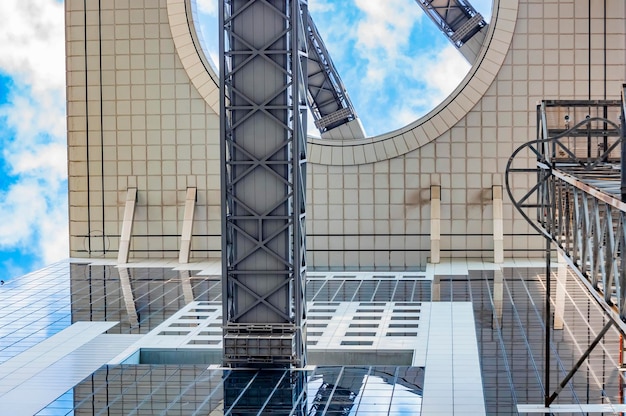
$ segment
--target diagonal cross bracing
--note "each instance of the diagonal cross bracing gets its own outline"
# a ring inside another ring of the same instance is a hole
[[[467,0],[415,0],[430,18],[458,49],[487,24],[482,17]]]
[[[309,14],[307,21],[307,33],[308,53],[307,68],[308,102],[317,127],[321,133],[325,132],[356,119],[357,115],[344,85],[313,20]],[[332,116],[336,114],[341,114],[337,117]]]
[[[626,147],[623,122],[626,118],[624,92],[621,101],[543,101],[537,108],[537,139],[518,147],[508,161],[505,176],[507,191],[516,209],[546,240],[546,268],[545,321],[544,406],[549,407],[612,325],[616,325],[622,333],[626,333],[626,264],[621,260],[626,244],[626,174]],[[550,394],[550,326],[551,319],[550,268],[551,246],[555,246],[610,319],[604,326],[554,392]],[[536,185],[520,199],[512,190],[521,186],[511,184],[519,179],[530,185],[533,175]]]
[[[520,213],[539,233],[551,240],[566,258],[603,308],[622,330],[626,329],[626,263],[621,261],[626,245],[626,203],[620,193],[622,180],[620,176],[623,161],[620,151],[624,144],[624,136],[619,123],[623,104],[615,100],[602,101],[544,101],[538,108],[538,139],[519,147],[509,160],[506,173],[507,189],[516,189],[516,196],[509,190],[509,196]],[[520,192],[521,186],[509,186],[515,181],[524,180],[529,192]],[[536,168],[531,167],[534,159]]]
[[[302,366],[306,365],[305,340],[306,319],[304,289],[306,264],[305,257],[305,234],[306,98],[306,40],[304,36],[308,13],[306,0],[220,0],[221,45],[220,49],[221,87],[222,217],[224,364],[230,366],[268,365],[275,366]]]

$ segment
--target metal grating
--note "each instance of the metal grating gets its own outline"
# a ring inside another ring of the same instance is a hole
[[[482,17],[467,0],[415,0],[430,18],[458,49],[487,24]]]

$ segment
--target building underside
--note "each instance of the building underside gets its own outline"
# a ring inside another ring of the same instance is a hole
[[[507,261],[499,267],[480,261],[446,262],[423,271],[384,273],[335,273],[312,271],[309,280],[309,366],[302,370],[282,369],[255,371],[222,367],[219,319],[221,291],[219,265],[207,263],[177,270],[165,262],[139,262],[129,269],[77,260],[53,265],[10,282],[3,287],[3,345],[0,368],[3,378],[2,409],[13,414],[190,414],[259,413],[327,415],[350,414],[464,414],[469,409],[488,414],[509,414],[532,407],[539,408],[543,401],[545,265],[540,261]],[[600,413],[601,408],[607,415],[623,409],[623,375],[619,361],[620,333],[611,328],[552,405],[554,414]],[[609,319],[576,275],[564,264],[553,266],[551,284],[554,293],[564,284],[563,327],[552,331],[552,386],[562,380]],[[378,337],[402,348],[391,355],[369,353]],[[329,316],[331,309],[344,311],[343,322],[334,322]],[[196,322],[213,312],[212,319],[196,331]],[[334,338],[338,345],[343,342],[363,345],[323,346]]]
[[[95,2],[66,0],[70,259],[0,285],[0,414],[336,415],[545,414],[616,414],[626,411],[623,334],[626,329],[626,271],[620,259],[626,243],[626,176],[622,177],[626,30],[624,2],[495,0],[488,25],[466,0],[417,1],[473,66],[461,84],[431,112],[400,129],[367,138],[304,0],[220,0],[221,71],[214,70],[201,49],[193,0]],[[312,111],[322,138],[306,137],[306,106]]]

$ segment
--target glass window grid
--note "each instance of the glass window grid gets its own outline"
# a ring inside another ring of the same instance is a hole
[[[517,404],[542,402],[543,354],[543,297],[545,293],[544,269],[522,268],[508,268],[504,271],[504,294],[501,317],[494,321],[493,271],[475,270],[466,275],[438,276],[441,301],[468,301],[473,303],[486,405],[488,413],[510,413]],[[62,262],[5,283],[0,290],[3,307],[0,313],[0,363],[10,358],[67,327],[73,322],[72,313],[101,318],[124,317],[125,311],[120,289],[111,284],[113,270],[106,276],[108,266],[91,266],[91,283],[98,282],[103,284],[84,285],[70,284],[70,279],[84,278],[86,265],[67,264]],[[571,274],[567,280],[566,331],[553,331],[554,343],[551,384],[555,386],[572,367],[605,319],[593,301]],[[617,363],[619,336],[616,331],[611,330],[559,396],[557,403],[620,403],[619,390],[623,384]],[[418,308],[427,296],[414,296],[417,287],[422,286],[424,293],[430,293],[430,282],[399,280],[394,288],[390,288],[388,279],[380,292],[380,281],[334,280],[331,286],[327,280],[310,279],[314,295],[309,298],[319,306],[326,307],[349,297],[351,301],[359,300],[371,307],[386,294],[405,309]],[[131,269],[133,292],[137,297],[144,297],[145,302],[138,311],[146,312],[140,321],[149,328],[161,323],[182,300],[182,289],[174,289],[179,278],[176,272],[150,268],[145,270]],[[221,295],[220,282],[214,277],[190,276],[195,300],[219,300]],[[109,333],[132,333],[129,325],[123,323]],[[60,397],[51,407],[69,402],[68,393]],[[400,332],[404,327],[402,320],[396,320]],[[84,311],[98,311],[91,316]],[[342,292],[350,284],[352,289]],[[418,323],[407,323],[406,328]],[[197,385],[190,390],[201,389]],[[87,304],[94,299],[94,305]]]

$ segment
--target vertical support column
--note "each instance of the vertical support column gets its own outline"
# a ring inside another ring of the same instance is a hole
[[[123,296],[124,303],[126,308],[130,325],[133,327],[138,325],[138,316],[131,284],[130,281],[130,276],[127,267],[119,267],[118,272],[120,279],[120,284]]]
[[[128,188],[125,204],[124,215],[120,236],[120,240],[117,263],[123,264],[128,262],[129,253],[131,236],[132,236],[132,229],[134,218],[135,207],[137,198],[137,188]]]
[[[441,239],[440,235],[441,229],[441,187],[436,185],[430,186],[431,200],[431,229],[430,233],[431,249],[431,263],[435,264],[440,262],[440,249]]]
[[[181,281],[181,284],[183,292],[183,298],[186,305],[194,301],[193,288],[192,290],[190,271],[188,270],[179,270],[179,277]]]
[[[620,185],[621,201],[626,202],[626,134],[626,84],[622,84],[621,103],[621,112],[620,149],[620,165],[621,169],[620,176]]]
[[[501,327],[502,323],[503,301],[503,272],[501,268],[494,270],[494,272],[493,300],[494,304],[492,320],[492,328]]]
[[[184,264],[189,262],[190,250],[193,225],[193,219],[194,215],[197,191],[196,187],[187,188],[182,229],[181,236],[181,241],[179,255],[179,262]]]
[[[434,275],[431,284],[431,302],[436,302],[440,301],[441,281],[440,276],[436,275]]]
[[[304,290],[306,266],[305,238],[306,144],[306,24],[308,12],[306,0],[220,0],[220,77],[222,235],[224,364],[230,366],[306,366],[306,302]]]
[[[553,327],[556,330],[562,330],[564,326],[564,317],[567,271],[567,263],[563,255],[560,250],[557,250],[558,254],[558,267],[555,302],[555,309]]]
[[[620,373],[621,377],[620,378],[621,382],[620,395],[621,398],[620,403],[624,403],[624,389],[626,386],[624,382],[624,369],[626,369],[626,345],[623,334],[620,334],[619,343],[619,361],[620,369],[623,369]]]
[[[503,234],[503,191],[501,185],[494,185],[492,188],[493,210],[493,232],[494,254],[494,263],[498,264],[503,263],[504,259],[503,246],[504,239]]]

